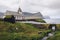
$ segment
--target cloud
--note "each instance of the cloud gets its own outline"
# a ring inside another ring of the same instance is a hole
[[[52,16],[56,17],[57,15],[59,18],[60,14],[60,10],[59,12],[60,8],[60,0],[25,0],[26,4],[25,8],[26,7],[27,7],[26,10],[27,12],[29,9],[30,13],[31,11],[35,12],[39,12],[38,11],[42,13],[44,15],[48,15],[52,17]]]
[[[49,15],[50,17],[54,16],[52,17],[57,17],[55,16],[60,17],[60,0],[0,0],[0,11],[4,11],[8,10],[17,11],[19,6],[20,4],[20,6],[22,10],[22,11],[29,12],[40,12],[44,15]]]
[[[4,10],[4,11],[9,10],[15,10],[16,12],[16,8],[17,10],[19,3],[18,5],[18,0],[0,0],[0,9],[1,11]],[[2,9],[2,10],[1,10],[1,9]]]

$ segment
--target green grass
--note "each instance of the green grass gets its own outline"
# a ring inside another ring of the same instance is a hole
[[[35,21],[37,22],[46,23],[43,19],[36,19]]]
[[[41,29],[34,27],[34,25],[33,24],[29,24],[25,23],[27,24],[23,23],[14,23],[14,24],[7,22],[0,21],[0,40],[35,40],[42,39],[49,30]],[[43,32],[40,34],[38,34],[38,32]],[[17,29],[16,30],[16,28],[17,28]]]

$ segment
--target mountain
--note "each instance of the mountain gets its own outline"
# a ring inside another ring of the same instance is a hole
[[[5,13],[0,12],[0,18],[3,18],[4,14]]]
[[[27,12],[22,12],[24,16],[30,16],[34,14]]]
[[[35,13],[23,12],[22,11],[23,16],[27,17],[31,16],[35,16],[44,18],[42,14],[39,12]],[[3,18],[4,14],[5,13],[0,12],[0,18]],[[14,12],[15,15],[17,12]]]
[[[23,12],[22,12],[24,16],[28,16],[26,17],[31,16],[36,16],[44,18],[42,14],[39,12],[35,13]]]
[[[4,15],[4,13],[0,12],[0,16]]]
[[[45,20],[46,19],[50,19],[50,17],[48,16],[43,16]]]

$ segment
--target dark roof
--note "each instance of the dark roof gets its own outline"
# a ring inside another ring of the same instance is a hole
[[[0,16],[4,15],[4,13],[0,12]]]

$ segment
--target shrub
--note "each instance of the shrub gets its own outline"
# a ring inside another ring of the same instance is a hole
[[[8,22],[15,23],[15,17],[12,15],[6,15],[6,17],[4,19],[5,22]]]

